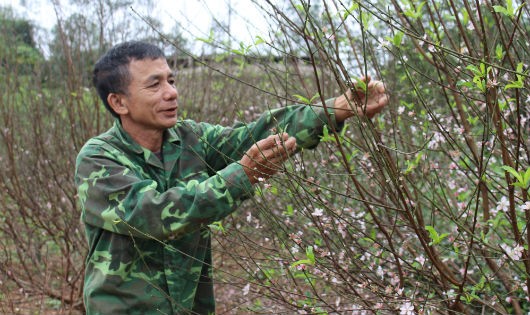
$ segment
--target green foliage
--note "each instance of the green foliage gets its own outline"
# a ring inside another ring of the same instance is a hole
[[[495,51],[496,55],[496,59],[501,62],[505,55],[505,53],[501,44],[497,44]]]
[[[359,3],[357,1],[353,1],[349,8],[345,9],[344,10],[342,14],[342,19],[345,20],[353,13],[351,12],[357,11],[360,7]]]
[[[522,3],[519,7],[515,8],[514,5],[513,0],[506,0],[506,6],[504,7],[500,5],[494,5],[493,7],[495,12],[500,13],[508,17],[513,18],[514,18],[518,11],[520,11],[525,4],[525,2]]]
[[[500,167],[515,177],[516,181],[516,182],[512,184],[517,187],[519,187],[526,190],[530,188],[530,168],[526,169],[526,171],[522,170],[519,172],[510,166],[504,165]]]
[[[405,11],[404,12],[405,15],[414,19],[417,19],[422,16],[422,9],[425,4],[425,2],[422,2],[415,6],[412,5],[412,3],[409,3],[409,8]]]
[[[414,160],[405,160],[407,167],[403,173],[405,175],[406,175],[410,174],[413,170],[417,168],[423,156],[423,152],[419,152]]]
[[[223,233],[225,233],[225,229],[221,221],[217,221],[211,224],[207,225],[212,229]]]
[[[214,43],[215,37],[214,30],[212,29],[210,29],[209,36],[207,38],[201,37],[196,38],[197,41],[199,41],[203,42],[207,44],[211,44]]]
[[[516,74],[516,76],[517,80],[515,80],[506,85],[504,89],[506,90],[508,89],[515,88],[520,89],[524,87],[524,78],[527,76],[528,70],[523,72],[523,64],[522,62],[517,65]]]
[[[293,95],[297,100],[299,102],[303,104],[305,104],[309,105],[313,103],[316,99],[320,98],[320,96],[318,93],[314,95],[310,98],[307,98],[301,95],[296,94],[294,95]]]
[[[314,265],[315,263],[315,256],[313,251],[313,247],[309,246],[305,248],[307,249],[306,250],[305,253],[307,258],[299,260],[291,264],[291,268],[296,268],[297,266],[304,265]]]
[[[36,66],[43,60],[43,56],[37,48],[33,38],[34,28],[30,21],[16,17],[10,9],[4,9],[0,11],[0,72],[8,70],[12,72],[16,71],[22,75],[26,75],[31,74]]]
[[[444,233],[440,235],[435,229],[433,226],[428,226],[425,226],[426,231],[427,230],[432,241],[428,244],[431,245],[436,245],[438,244],[445,238],[450,234],[448,233]]]
[[[485,93],[487,89],[487,82],[489,73],[492,71],[492,67],[487,65],[482,61],[479,66],[469,65],[465,68],[472,72],[473,76],[472,82],[465,82],[461,84],[468,87],[473,87],[473,83],[476,88],[483,93]]]
[[[292,205],[287,205],[286,207],[286,211],[283,213],[287,216],[293,216],[294,212],[294,209]]]
[[[400,47],[402,43],[404,35],[404,33],[400,31],[396,31],[394,36],[392,37],[387,37],[387,41],[388,40],[393,43],[394,46],[396,47]]]

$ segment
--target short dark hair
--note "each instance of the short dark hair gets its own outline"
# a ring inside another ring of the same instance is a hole
[[[93,72],[93,83],[99,95],[105,106],[111,113],[115,117],[120,117],[110,106],[107,99],[110,93],[128,93],[127,88],[130,83],[131,79],[128,67],[132,60],[156,59],[165,58],[163,51],[158,47],[149,43],[138,41],[129,41],[114,46],[107,51],[95,64]]]

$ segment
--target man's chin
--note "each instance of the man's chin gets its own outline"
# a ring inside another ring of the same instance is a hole
[[[173,119],[165,120],[163,123],[163,125],[165,129],[170,128],[172,128],[177,122],[177,117],[176,117]]]

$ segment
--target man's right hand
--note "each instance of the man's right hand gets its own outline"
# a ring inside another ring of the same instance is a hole
[[[295,152],[296,148],[296,139],[293,137],[289,137],[287,133],[284,133],[280,135],[272,135],[255,143],[245,154],[240,161],[249,179],[252,184],[256,183],[261,180],[269,178],[276,173],[282,168],[283,162],[287,160],[289,156]]]

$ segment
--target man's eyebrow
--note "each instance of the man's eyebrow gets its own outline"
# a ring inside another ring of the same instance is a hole
[[[154,81],[163,79],[167,77],[168,78],[173,78],[175,77],[175,73],[174,71],[170,71],[165,74],[154,74],[147,77],[144,82],[146,83]]]

